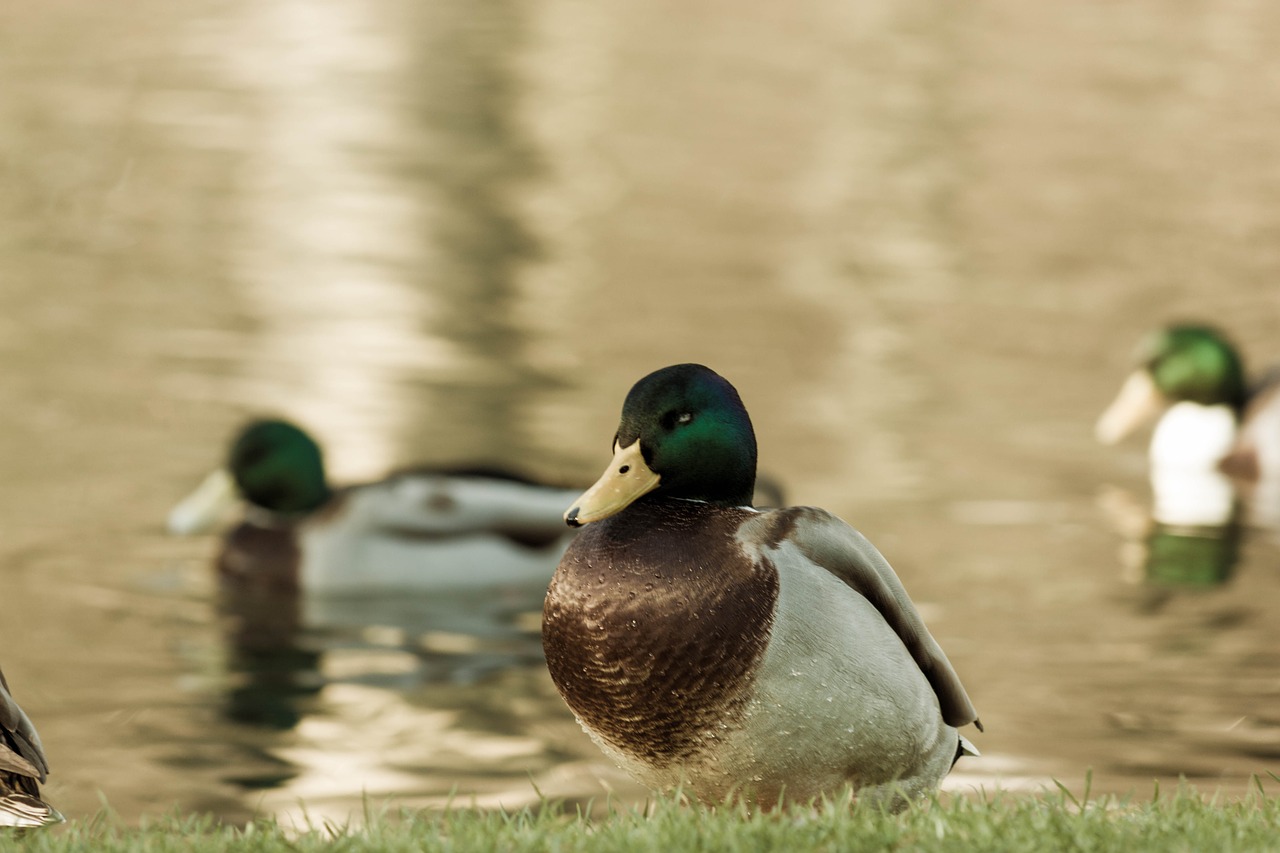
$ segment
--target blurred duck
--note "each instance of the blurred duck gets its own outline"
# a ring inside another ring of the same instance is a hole
[[[334,490],[327,481],[320,446],[302,428],[282,420],[259,420],[249,423],[233,441],[226,468],[215,472],[169,513],[168,530],[184,535],[209,529],[238,499],[244,502],[244,520],[226,536],[218,567],[224,580],[324,593],[376,592],[397,589],[458,589],[549,578],[570,536],[561,519],[562,508],[578,491],[550,487],[495,469],[405,470],[378,481]]]
[[[977,753],[956,728],[979,722],[965,689],[884,557],[856,530],[824,510],[804,506],[761,511],[750,506],[756,473],[756,442],[750,419],[733,385],[706,367],[685,363],[657,371],[637,382],[625,399],[611,462],[599,481],[569,506],[566,522],[584,527],[561,560],[544,603],[543,644],[552,679],[579,721],[604,752],[644,784],[658,789],[678,786],[709,804],[740,795],[768,807],[783,797],[803,801],[853,788],[860,799],[896,808],[933,791],[961,755]]]
[[[62,822],[64,818],[58,811],[40,799],[38,786],[46,780],[49,768],[40,740],[31,721],[13,699],[4,676],[0,672],[0,827],[17,828],[31,828]]]
[[[1219,331],[1203,325],[1172,325],[1148,336],[1139,346],[1135,371],[1125,380],[1118,395],[1097,421],[1096,436],[1102,443],[1116,443],[1153,419],[1157,419],[1149,450],[1157,519],[1166,523],[1223,524],[1231,515],[1234,491],[1226,475],[1250,482],[1280,475],[1280,376],[1273,372],[1250,389],[1238,351]]]

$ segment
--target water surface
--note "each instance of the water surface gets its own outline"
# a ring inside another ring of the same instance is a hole
[[[298,639],[286,660],[247,657],[213,603],[213,538],[169,539],[160,527],[167,508],[219,459],[226,437],[249,413],[280,412],[314,427],[338,477],[351,482],[404,462],[488,460],[563,481],[590,480],[603,465],[623,394],[638,376],[673,361],[705,361],[738,385],[757,425],[762,467],[784,481],[791,501],[825,506],[863,529],[891,559],[968,686],[988,729],[947,787],[1037,789],[1056,777],[1073,788],[1146,793],[1156,778],[1239,792],[1280,755],[1277,542],[1247,531],[1215,583],[1168,584],[1144,570],[1132,524],[1148,502],[1141,439],[1114,450],[1093,444],[1091,424],[1118,384],[1137,335],[1169,317],[1203,317],[1232,330],[1255,365],[1274,357],[1280,262],[1280,12],[1260,3],[1033,6],[996,0],[941,10],[934,3],[807,3],[756,11],[721,2],[600,6],[575,0],[428,4],[356,0],[110,4],[13,0],[0,30],[0,354],[1,664],[49,748],[51,799],[70,816],[109,804],[128,819],[177,807],[241,820],[257,812],[325,817],[361,812],[363,794],[418,806],[459,799],[509,807],[549,797],[642,796],[593,747],[562,706],[538,658],[536,585],[469,600],[365,605]]]

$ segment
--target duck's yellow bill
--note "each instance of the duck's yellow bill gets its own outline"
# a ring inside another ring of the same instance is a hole
[[[1095,428],[1095,435],[1098,441],[1105,444],[1114,444],[1127,436],[1156,415],[1165,404],[1165,400],[1148,371],[1140,369],[1131,374],[1122,386],[1115,399],[1099,418]]]
[[[171,510],[166,521],[169,532],[181,535],[188,535],[205,532],[222,519],[237,502],[238,495],[234,479],[225,469],[218,469],[209,475],[200,486]]]
[[[578,498],[564,516],[566,523],[574,527],[606,518],[618,512],[658,486],[660,477],[649,468],[644,460],[638,439],[623,449],[615,444],[613,460],[599,480]]]

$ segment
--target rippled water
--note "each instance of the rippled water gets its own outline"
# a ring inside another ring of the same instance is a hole
[[[1090,435],[1139,333],[1170,317],[1201,317],[1231,328],[1254,363],[1280,357],[1275,341],[1280,218],[1280,12],[1265,3],[1032,5],[992,0],[944,10],[925,2],[799,3],[758,11],[727,3],[602,5],[575,1],[410,4],[395,0],[133,3],[11,1],[0,30],[0,404],[0,663],[49,747],[52,800],[70,816],[97,809],[100,795],[127,819],[176,807],[242,819],[258,811],[330,817],[361,811],[363,794],[415,805],[461,800],[515,806],[538,797],[640,796],[578,731],[544,673],[536,631],[540,589],[505,589],[484,597],[342,607],[283,659],[255,659],[216,611],[210,569],[215,540],[167,538],[163,514],[218,459],[227,436],[248,413],[281,412],[315,427],[340,480],[357,480],[404,461],[496,460],[557,480],[589,480],[603,464],[623,393],[638,376],[669,362],[703,360],[737,383],[758,427],[762,467],[784,481],[791,501],[826,506],[868,533],[894,564],[966,682],[988,729],[949,787],[1070,785],[1146,793],[1155,777],[1238,791],[1280,757],[1280,574],[1274,537],[1140,543],[1147,497],[1142,441],[1100,449]],[[1178,574],[1188,549],[1219,570]]]

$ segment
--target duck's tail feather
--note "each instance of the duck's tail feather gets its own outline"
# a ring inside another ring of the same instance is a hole
[[[19,792],[8,792],[0,796],[0,828],[35,828],[64,822],[65,818],[55,808],[34,796]]]
[[[981,755],[980,751],[966,738],[961,734],[957,734],[958,742],[956,754],[952,766],[963,756],[972,756],[976,757]]]

